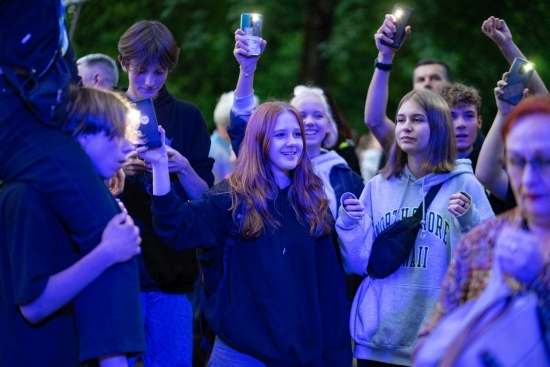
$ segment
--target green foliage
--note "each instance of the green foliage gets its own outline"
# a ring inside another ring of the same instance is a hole
[[[179,65],[170,75],[167,81],[168,88],[177,97],[191,101],[199,106],[210,126],[213,127],[212,114],[219,95],[234,88],[238,74],[238,65],[233,56],[234,32],[239,26],[240,14],[244,12],[257,12],[264,15],[264,37],[268,42],[268,46],[259,63],[255,81],[255,91],[262,101],[272,98],[288,99],[300,76],[300,65],[304,41],[307,0],[260,1],[256,0],[124,0],[119,1],[88,0],[82,7],[73,41],[78,57],[93,52],[102,52],[116,58],[118,37],[132,24],[143,19],[157,19],[166,24],[178,41],[181,49]],[[411,19],[412,34],[395,57],[390,83],[390,98],[387,116],[394,116],[399,99],[411,89],[412,71],[415,63],[421,58],[437,58],[445,61],[451,66],[455,80],[479,89],[483,98],[482,113],[485,122],[483,128],[486,132],[496,112],[492,90],[509,65],[491,40],[484,36],[480,29],[482,22],[492,15],[505,19],[513,34],[514,40],[530,61],[534,62],[543,80],[550,80],[547,18],[550,14],[550,2],[539,0],[519,3],[512,0],[459,1],[406,0],[398,2],[416,9]],[[377,54],[373,36],[380,26],[385,14],[391,12],[396,1],[380,0],[340,0],[335,11],[331,38],[318,46],[322,57],[329,61],[325,84],[333,93],[344,114],[352,126],[361,133],[366,131],[363,121],[364,100],[373,71],[373,62]],[[121,72],[120,85],[127,85],[126,75]]]

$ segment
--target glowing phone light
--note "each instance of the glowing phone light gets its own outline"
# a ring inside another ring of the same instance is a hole
[[[525,71],[529,71],[533,69],[533,64],[529,63],[528,63],[524,65],[524,69]]]
[[[259,15],[257,14],[252,14],[252,21],[257,21],[259,19]]]
[[[394,15],[397,17],[395,18],[400,18],[403,14],[403,12],[401,8],[399,8],[397,9],[396,10]]]

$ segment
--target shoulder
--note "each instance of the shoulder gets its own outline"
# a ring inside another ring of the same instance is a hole
[[[45,199],[37,188],[30,183],[22,182],[15,182],[11,183],[3,184],[0,187],[0,204],[2,207],[2,212],[6,214],[6,210],[13,212],[19,210],[25,210],[30,207],[34,210],[36,210],[38,206],[45,205]]]

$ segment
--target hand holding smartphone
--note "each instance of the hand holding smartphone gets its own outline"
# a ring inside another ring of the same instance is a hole
[[[249,56],[260,56],[262,52],[262,48],[260,42],[262,36],[263,20],[263,16],[260,14],[243,13],[241,16],[241,29],[245,32],[245,36],[244,36],[248,43],[249,52]]]
[[[402,42],[405,35],[405,29],[408,24],[414,9],[404,6],[398,4],[394,6],[392,13],[396,19],[395,27],[396,25],[396,31],[393,36],[393,43],[388,43],[382,40],[381,43],[387,46],[394,48],[399,48]]]
[[[535,69],[535,65],[526,60],[516,57],[512,64],[506,81],[507,85],[503,89],[503,93],[498,95],[499,99],[513,105],[517,105],[523,96],[523,92],[527,85]]]
[[[140,114],[139,121],[139,130],[142,134],[142,138],[145,142],[147,149],[152,149],[160,147],[162,144],[160,134],[158,130],[158,124],[156,116],[152,99],[148,98],[131,102],[131,105],[138,110]]]

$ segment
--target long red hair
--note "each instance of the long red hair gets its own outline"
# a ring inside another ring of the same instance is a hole
[[[288,103],[280,101],[262,103],[252,114],[248,123],[235,168],[229,178],[230,192],[232,203],[231,212],[234,217],[240,205],[244,206],[241,228],[241,233],[244,238],[257,238],[264,229],[265,223],[275,228],[281,225],[269,212],[267,202],[274,199],[279,191],[278,186],[269,164],[269,152],[272,142],[276,119],[281,114],[287,112],[295,116],[299,124],[301,132],[303,145],[305,146],[305,138],[303,122],[300,113]],[[288,198],[298,219],[308,225],[312,237],[330,233],[332,216],[328,214],[328,203],[321,180],[315,175],[309,158],[304,149],[296,167],[290,174],[291,182],[288,193]]]

